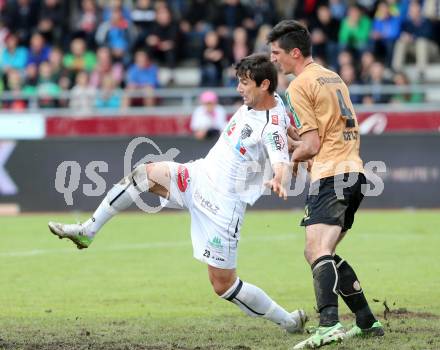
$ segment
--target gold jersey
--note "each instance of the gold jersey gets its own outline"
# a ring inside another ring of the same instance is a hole
[[[364,172],[363,163],[359,155],[360,143],[359,128],[354,109],[350,99],[347,86],[336,73],[325,68],[318,64],[312,62],[306,66],[303,72],[291,82],[286,92],[286,97],[294,119],[299,135],[311,130],[317,130],[320,138],[320,151],[314,156],[311,172],[311,178],[312,182],[322,178],[349,172]]]

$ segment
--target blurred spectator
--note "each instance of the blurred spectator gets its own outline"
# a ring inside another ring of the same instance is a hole
[[[96,0],[81,0],[80,10],[79,10],[74,19],[73,25],[74,29],[73,36],[75,37],[82,36],[86,41],[87,47],[91,49],[95,47],[95,34],[101,19],[100,9],[96,3]]]
[[[341,78],[349,88],[350,92],[350,98],[353,104],[358,104],[362,103],[363,96],[360,94],[355,94],[350,90],[350,86],[353,85],[361,85],[362,83],[361,81],[357,79],[357,76],[355,68],[352,64],[344,64],[340,67],[339,74]]]
[[[85,71],[80,71],[76,76],[76,81],[74,86],[71,91],[70,101],[69,106],[71,108],[76,112],[81,113],[87,113],[91,111],[94,105],[95,101],[96,92],[95,88],[89,85],[89,74]]]
[[[383,90],[383,85],[389,85],[393,83],[385,77],[385,68],[382,62],[376,61],[371,65],[369,78],[366,82],[366,84],[369,84],[371,89],[371,93],[363,97],[363,104],[371,104],[388,103],[391,98],[390,94],[384,93]]]
[[[48,61],[51,67],[52,77],[53,75],[54,80],[58,82],[62,76],[67,76],[67,73],[63,66],[63,51],[58,47],[53,47],[50,52],[49,55]]]
[[[329,7],[326,5],[320,5],[317,9],[317,18],[311,22],[309,30],[310,30],[314,55],[323,58],[326,63],[333,69],[335,69],[337,65],[338,43],[339,25],[339,21],[331,17],[331,13]]]
[[[422,93],[409,91],[410,92],[405,92],[394,94],[391,99],[391,102],[396,103],[419,103],[423,102],[424,98]],[[394,75],[393,80],[395,86],[400,87],[409,87],[410,85],[408,77],[402,72],[398,72]]]
[[[115,9],[120,11],[121,12],[123,17],[126,21],[130,21],[131,19],[131,12],[129,7],[124,5],[124,0],[107,0],[106,2],[105,0],[105,4],[103,7],[102,15],[102,19],[103,21],[107,21],[111,19],[112,15],[112,14]]]
[[[384,58],[384,61],[387,66],[391,66],[393,51],[395,42],[400,34],[400,19],[397,12],[392,13],[392,6],[385,1],[379,1],[373,22],[371,36],[371,48],[375,55],[378,57]]]
[[[189,5],[180,23],[180,29],[182,33],[185,44],[183,47],[184,52],[183,53],[185,57],[194,58],[200,57],[203,46],[203,40],[207,32],[213,29],[212,25],[212,21],[214,10],[212,2],[209,0],[190,0]]]
[[[297,1],[292,16],[293,19],[299,20],[308,26],[316,20],[317,8],[324,1],[314,0],[306,0],[302,1]]]
[[[340,21],[346,16],[347,6],[346,1],[342,0],[329,0],[329,2],[328,6],[329,6],[332,18],[336,19],[336,20]]]
[[[348,49],[354,52],[356,57],[359,57],[362,53],[367,47],[371,25],[371,20],[364,14],[359,6],[355,5],[351,5],[348,10],[347,17],[342,20],[339,35],[339,42],[343,50],[344,49]]]
[[[360,80],[365,83],[370,77],[370,73],[372,64],[375,62],[375,56],[369,51],[365,51],[362,55],[360,60],[359,75]]]
[[[16,32],[19,39],[22,43],[28,43],[30,36],[37,24],[38,18],[39,9],[39,5],[38,1],[34,0],[18,0],[14,1],[9,1],[5,10],[5,14],[4,18],[6,19],[9,30]]]
[[[37,93],[37,89],[39,81],[39,68],[36,64],[31,64],[25,67],[25,76],[24,78],[22,91],[27,94],[30,95],[34,95]]]
[[[239,0],[223,0],[222,4],[217,7],[215,17],[213,21],[214,26],[217,30],[221,38],[230,38],[234,29],[240,26],[245,28],[250,31],[256,28],[255,22],[252,17],[250,9]]]
[[[0,53],[3,51],[6,46],[6,39],[10,32],[8,27],[6,25],[5,21],[0,16]]]
[[[162,64],[166,64],[169,68],[174,68],[177,60],[177,45],[179,34],[179,27],[168,6],[164,3],[157,3],[159,4],[156,8],[156,21],[154,22],[151,34],[146,37],[146,43],[153,57],[157,58]]]
[[[126,79],[126,90],[129,94],[137,91],[142,93],[146,97],[142,98],[134,97],[136,98],[127,97],[124,102],[124,106],[139,105],[152,106],[155,104],[154,91],[159,86],[158,75],[158,69],[156,65],[152,63],[147,52],[143,50],[137,50],[135,53],[135,61],[128,69]]]
[[[171,11],[174,13],[181,14],[186,12],[187,6],[188,1],[186,0],[166,0],[167,3]],[[162,1],[164,0],[160,0],[158,1]]]
[[[259,29],[257,35],[254,45],[254,52],[257,53],[264,53],[269,54],[270,52],[270,48],[268,44],[267,43],[267,37],[272,27],[268,25],[262,25]]]
[[[433,26],[433,33],[435,33],[434,38],[433,38],[436,42],[438,47],[439,45],[440,47],[440,0],[424,0],[423,2],[423,6],[422,11],[424,16],[430,20]]]
[[[5,90],[12,96],[9,98],[3,99],[2,107],[6,109],[17,111],[21,111],[27,108],[28,104],[27,99],[23,97],[22,84],[22,79],[19,71],[14,69],[10,69],[7,73]]]
[[[211,31],[206,34],[204,41],[205,46],[200,60],[201,72],[201,86],[221,86],[222,82],[225,54],[219,35],[215,31]]]
[[[21,70],[25,68],[28,58],[28,49],[22,46],[18,46],[19,40],[18,36],[13,33],[9,33],[5,40],[6,47],[4,49],[1,54],[0,66],[1,70],[6,72],[10,69],[14,69]]]
[[[190,127],[196,139],[200,139],[215,138],[219,136],[220,132],[223,130],[227,123],[227,117],[225,109],[220,105],[218,103],[218,98],[214,91],[205,91],[200,95],[199,100],[200,104],[193,112],[191,119]]]
[[[51,44],[60,44],[65,35],[67,10],[66,6],[66,2],[58,0],[44,0],[40,8],[40,14],[39,21],[37,25],[37,29],[43,34],[47,42]]]
[[[377,2],[377,0],[356,0],[357,5],[361,7],[369,17],[373,17]]]
[[[120,87],[124,77],[124,68],[121,62],[117,62],[113,63],[113,61],[109,47],[99,47],[96,53],[97,55],[97,63],[90,77],[90,85],[96,88],[98,88],[101,84],[103,77],[109,75],[113,79],[115,87]]]
[[[119,92],[115,88],[115,84],[113,79],[111,75],[107,74],[102,77],[97,95],[95,102],[95,107],[101,109],[119,109],[122,104],[121,96]]]
[[[342,67],[342,66],[347,64],[354,65],[354,61],[352,53],[348,50],[343,50],[338,54],[337,59],[337,63],[338,67]]]
[[[232,41],[231,45],[227,45],[230,49],[228,53],[227,61],[228,65],[227,74],[227,86],[236,86],[236,77],[235,70],[233,65],[238,62],[245,57],[250,54],[250,50],[248,40],[248,35],[246,30],[242,27],[238,27],[234,29],[233,34]]]
[[[131,12],[131,19],[134,26],[135,34],[135,48],[141,48],[144,44],[143,42],[146,37],[151,34],[152,29],[154,22],[156,18],[156,11],[154,6],[152,0],[136,0],[135,5]]]
[[[238,62],[245,57],[250,54],[250,50],[248,36],[247,31],[242,27],[236,27],[233,32],[232,41],[230,46],[230,50],[228,59],[229,63],[233,64]]]
[[[112,55],[117,61],[128,62],[129,58],[128,56],[131,43],[130,23],[123,15],[122,10],[118,7],[114,7],[111,13],[111,18],[108,20],[100,24],[96,33],[96,41],[99,46],[107,46],[110,48]]]
[[[39,76],[37,88],[38,100],[38,106],[41,108],[53,108],[58,107],[58,98],[61,90],[54,78],[52,73],[51,66],[48,62],[42,62],[39,67]]]
[[[44,36],[40,32],[36,32],[32,34],[30,42],[30,46],[29,50],[28,55],[27,65],[35,64],[37,67],[43,62],[48,60],[50,52],[50,47],[46,43]]]
[[[258,31],[261,26],[266,25],[274,26],[278,22],[279,18],[278,17],[274,0],[250,0],[249,4],[251,13],[253,17],[253,23],[254,21],[253,27],[250,32],[252,39],[258,34],[253,31]]]
[[[70,53],[66,54],[63,59],[63,63],[66,68],[69,72],[69,77],[73,82],[77,73],[84,70],[88,72],[92,71],[96,65],[96,57],[94,53],[86,50],[86,44],[84,38],[76,38],[71,41],[70,48]]]
[[[411,1],[408,14],[408,18],[404,21],[400,38],[397,40],[394,51],[392,66],[395,71],[401,71],[406,60],[407,53],[415,54],[416,60],[416,64],[418,71],[420,80],[424,80],[424,69],[428,64],[430,56],[434,56],[437,52],[437,46],[431,41],[432,35],[432,25],[430,21],[422,15],[420,4],[416,1]]]

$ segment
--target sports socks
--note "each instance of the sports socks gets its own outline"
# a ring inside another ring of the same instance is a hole
[[[108,221],[115,215],[121,211],[127,209],[139,197],[140,193],[147,191],[149,188],[149,183],[148,176],[145,164],[142,164],[134,169],[134,171],[124,178],[118,183],[113,186],[109,191],[90,219],[87,220],[83,225],[86,229],[85,234],[89,236],[94,236],[104,224]]]
[[[350,310],[356,315],[356,325],[362,329],[370,328],[376,320],[369,306],[357,277],[352,267],[343,259],[339,256],[335,254],[334,259],[339,275],[340,282],[339,283],[339,293]]]
[[[249,283],[241,281],[238,277],[234,283],[221,297],[235,304],[248,315],[254,317],[262,317],[271,321],[285,328],[292,323],[292,319],[291,315],[274,301],[261,289]]]
[[[320,314],[320,321],[319,326],[329,327],[334,325],[339,322],[338,313],[338,282],[339,284],[338,272],[332,255],[325,255],[315,260],[311,266],[313,277],[314,287],[318,310]]]

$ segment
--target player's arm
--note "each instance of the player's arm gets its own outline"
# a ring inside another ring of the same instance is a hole
[[[287,182],[291,179],[289,167],[290,163],[289,164],[288,142],[287,127],[277,124],[272,123],[265,128],[262,136],[263,144],[266,149],[274,175],[272,179],[266,182],[265,185],[274,191],[281,198],[287,199]]]
[[[320,150],[320,140],[317,128],[314,130],[310,130],[306,132],[301,135],[301,141],[292,141],[294,145],[295,149],[294,150],[291,158],[292,162],[297,162],[306,161],[313,158]]]
[[[300,135],[300,140],[293,140],[292,145],[294,149],[291,159],[294,165],[293,170],[294,174],[299,162],[311,160],[319,151],[320,147],[320,140],[318,130],[318,122],[315,115],[314,102],[316,100],[313,87],[300,85],[290,84],[287,93],[289,106],[293,114],[295,123],[297,128],[297,134]]]
[[[289,173],[289,164],[281,162],[280,163],[276,163],[272,165],[272,167],[274,174],[273,178],[264,184],[282,199],[287,200],[287,185],[289,178],[290,180]]]
[[[288,149],[289,153],[292,153],[294,151],[295,145],[294,141],[299,141],[301,140],[299,135],[296,130],[292,125],[289,125],[288,130],[287,128],[288,144]]]
[[[297,176],[299,164],[303,161],[307,161],[307,170],[310,172],[313,164],[313,157],[319,152],[320,146],[320,142],[319,135],[317,130],[310,130],[301,135],[301,141],[292,141],[294,149],[291,159],[293,165],[292,168],[292,175]]]

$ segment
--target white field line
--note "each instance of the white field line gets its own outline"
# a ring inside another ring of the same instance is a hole
[[[103,247],[93,247],[86,250],[91,253],[96,252],[126,251],[135,250],[139,250],[158,249],[191,246],[190,239],[183,241],[169,241],[132,244],[122,244],[117,246]],[[35,256],[51,254],[78,253],[78,251],[72,242],[72,248],[54,249],[35,249],[26,251],[22,251],[0,252],[0,258],[15,257],[20,257]],[[289,233],[291,234],[272,235],[268,234],[267,236],[241,238],[241,241],[249,242],[258,241],[256,242],[293,240],[299,237],[303,238],[303,234],[295,233]]]

